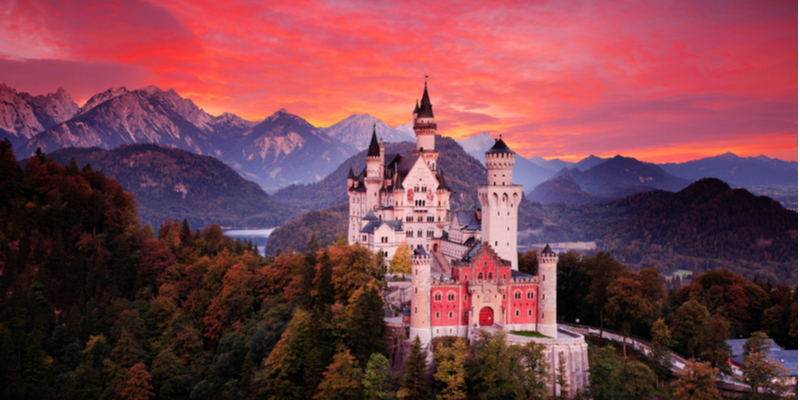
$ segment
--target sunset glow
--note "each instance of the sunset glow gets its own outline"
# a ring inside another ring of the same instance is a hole
[[[460,139],[485,131],[501,135],[518,154],[576,161],[591,154],[605,157],[619,154],[652,162],[679,162],[731,152],[741,156],[765,156],[798,160],[798,18],[797,1],[677,1],[585,2],[581,1],[403,2],[287,1],[91,0],[68,2],[53,0],[12,0],[0,13],[0,81],[20,90],[40,95],[64,87],[80,105],[95,93],[120,85],[132,89],[148,85],[174,89],[214,115],[227,111],[257,121],[283,107],[317,126],[329,126],[354,113],[368,113],[394,126],[408,122],[416,99],[422,94],[423,74],[430,74],[428,84],[440,133]]]

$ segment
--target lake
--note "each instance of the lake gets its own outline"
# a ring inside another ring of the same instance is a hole
[[[224,235],[234,238],[238,238],[244,240],[252,240],[253,243],[258,245],[258,249],[261,255],[264,255],[265,246],[268,240],[269,235],[277,228],[275,227],[271,228],[259,229],[249,229],[231,230],[223,231]]]

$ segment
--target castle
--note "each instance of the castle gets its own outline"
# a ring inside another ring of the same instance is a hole
[[[588,384],[588,363],[586,343],[581,335],[558,329],[556,321],[556,267],[558,256],[548,246],[538,254],[539,270],[535,277],[518,270],[517,241],[517,210],[522,197],[522,186],[513,184],[512,175],[516,154],[499,138],[486,153],[487,182],[477,186],[481,209],[450,212],[451,191],[437,162],[439,153],[435,147],[436,124],[426,82],[421,101],[417,103],[413,113],[413,126],[417,141],[412,155],[386,154],[374,130],[368,150],[365,169],[356,175],[351,168],[347,180],[349,202],[348,239],[350,244],[358,243],[383,254],[388,263],[401,245],[413,248],[411,283],[402,289],[399,302],[411,314],[404,322],[387,318],[387,325],[398,327],[412,339],[418,336],[425,346],[435,337],[454,336],[473,338],[479,329],[509,331],[508,342],[538,341],[545,344],[553,377],[560,358],[565,358],[571,387],[581,389]],[[513,335],[512,331],[536,331],[547,338],[535,338]],[[552,394],[560,390],[553,382]]]

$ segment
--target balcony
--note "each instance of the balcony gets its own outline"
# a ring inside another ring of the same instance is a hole
[[[414,129],[429,129],[436,130],[437,128],[437,124],[435,123],[415,123],[414,125]]]

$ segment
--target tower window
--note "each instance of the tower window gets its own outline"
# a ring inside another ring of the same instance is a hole
[[[440,318],[440,312],[437,311],[435,314],[435,318],[438,319]],[[438,334],[438,331],[437,332]]]
[[[521,291],[520,293],[519,291],[514,293],[514,299],[516,300],[520,300],[521,298]]]
[[[451,310],[448,314],[448,318],[451,318],[452,320],[453,316],[454,316],[452,311]]]
[[[530,290],[527,294],[527,298],[530,299],[534,299],[534,293],[531,291]]]
[[[531,317],[532,315],[532,310],[528,310],[528,316]]]
[[[520,315],[520,314],[519,310],[516,310],[515,312],[515,316],[519,317]]]
[[[436,302],[440,302],[442,298],[442,297],[440,293],[436,293],[434,297],[434,298]]]

